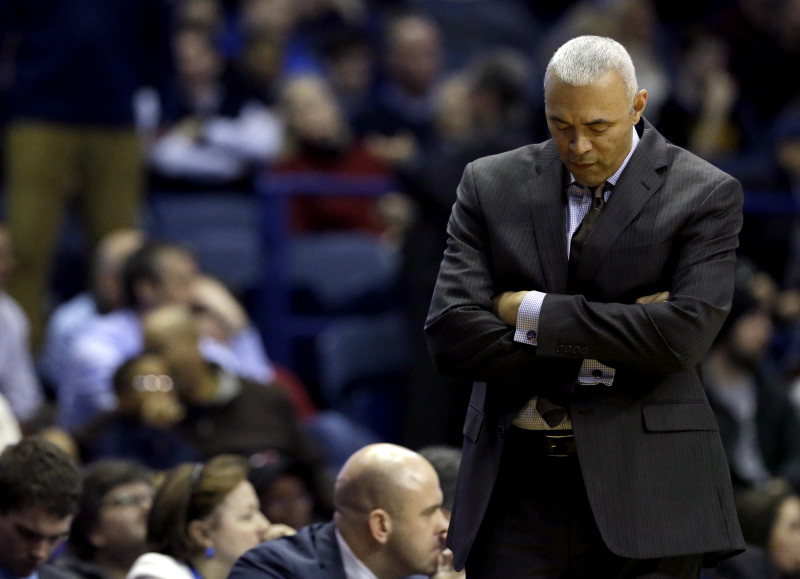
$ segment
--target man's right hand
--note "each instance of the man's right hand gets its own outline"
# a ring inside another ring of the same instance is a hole
[[[640,304],[655,304],[667,302],[670,295],[669,291],[660,292],[638,298],[635,303]]]
[[[492,312],[506,324],[513,327],[517,325],[517,317],[519,309],[523,299],[528,292],[524,291],[514,292],[510,291],[499,294],[493,298],[493,305]]]

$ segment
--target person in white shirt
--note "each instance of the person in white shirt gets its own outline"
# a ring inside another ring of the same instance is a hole
[[[36,372],[29,343],[30,322],[21,307],[5,290],[14,267],[10,235],[7,227],[0,222],[0,329],[0,392],[6,399],[17,421],[24,423],[34,419],[44,400],[43,391]]]
[[[113,371],[126,359],[140,353],[144,346],[140,317],[144,313],[161,305],[175,303],[190,307],[205,328],[199,344],[205,358],[240,376],[265,384],[274,380],[274,371],[257,330],[251,323],[244,309],[219,281],[200,274],[193,256],[180,246],[158,242],[146,242],[127,262],[123,270],[123,282],[126,307],[100,317],[75,338],[68,354],[63,374],[56,388],[59,408],[58,424],[71,432],[103,411],[113,409],[116,404],[112,386]]]

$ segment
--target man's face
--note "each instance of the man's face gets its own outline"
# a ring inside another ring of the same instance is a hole
[[[402,511],[392,518],[393,526],[388,548],[392,550],[399,569],[407,570],[406,574],[421,574],[432,575],[437,571],[438,559],[444,548],[448,524],[442,508],[442,493],[436,473],[432,467],[426,465],[413,480],[408,482],[402,501]]]
[[[111,553],[117,553],[121,555],[129,555],[144,552],[146,544],[146,531],[147,517],[151,507],[154,494],[154,490],[151,484],[146,481],[137,481],[120,485],[110,490],[103,499],[103,505],[96,523],[90,537],[92,543],[96,548]]]
[[[197,275],[197,265],[190,255],[182,251],[176,250],[168,250],[160,257],[159,264],[160,282],[157,289],[158,293],[158,305],[175,303],[189,307],[193,302],[195,282]]]
[[[616,71],[610,71],[593,84],[582,86],[572,86],[552,77],[545,84],[545,112],[549,129],[565,165],[579,183],[591,187],[599,185],[609,178],[621,165],[630,150],[632,142],[632,126],[638,122],[645,107],[647,94],[644,90],[638,92],[632,104],[628,99],[623,82]]]
[[[72,520],[72,515],[63,518],[55,517],[39,506],[30,506],[0,514],[0,565],[21,577],[27,577],[47,561],[59,545],[67,538]]]

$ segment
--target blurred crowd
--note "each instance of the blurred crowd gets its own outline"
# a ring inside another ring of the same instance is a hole
[[[408,322],[413,360],[402,385],[403,411],[394,442],[412,447],[459,443],[468,387],[435,375],[423,341],[422,327],[445,242],[445,227],[463,169],[469,161],[547,138],[540,78],[553,51],[570,36],[593,34],[614,37],[632,54],[641,88],[649,90],[645,115],[666,137],[736,176],[745,188],[745,212],[734,308],[705,364],[706,379],[737,488],[771,497],[742,500],[742,516],[776,514],[779,500],[800,493],[800,128],[800,75],[790,74],[800,57],[800,0],[697,0],[688,11],[682,5],[651,0],[197,0],[0,0],[0,127],[3,131],[0,203],[0,436],[6,445],[36,434],[58,445],[109,490],[118,485],[145,490],[123,500],[150,505],[152,490],[135,469],[118,468],[108,482],[91,470],[97,461],[125,459],[158,473],[221,456],[246,457],[251,481],[269,520],[296,528],[330,517],[333,507],[333,475],[355,451],[386,436],[323,402],[300,369],[271,360],[248,299],[202,268],[180,240],[153,239],[142,226],[144,212],[158,194],[259,196],[266,176],[289,174],[386,178],[393,186],[380,194],[292,197],[286,227],[293,234],[348,230],[370,235],[400,256],[399,304]],[[66,216],[78,216],[82,241],[78,262],[65,270],[61,257]],[[747,540],[770,551],[769,528],[762,528]],[[800,570],[800,545],[794,558],[780,568]],[[78,552],[98,549],[77,540]],[[171,476],[189,480],[186,469]]]

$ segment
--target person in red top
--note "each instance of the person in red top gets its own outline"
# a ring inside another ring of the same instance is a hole
[[[281,94],[281,103],[287,124],[286,147],[283,156],[270,168],[274,174],[299,173],[329,177],[382,177],[388,180],[391,176],[391,170],[384,162],[372,154],[361,140],[353,136],[345,116],[330,87],[323,77],[303,74],[287,82]],[[392,192],[381,196],[367,196],[344,193],[340,195],[296,195],[291,202],[291,223],[293,232],[332,230],[353,230],[389,236],[398,228],[402,229],[407,207],[404,197]]]

